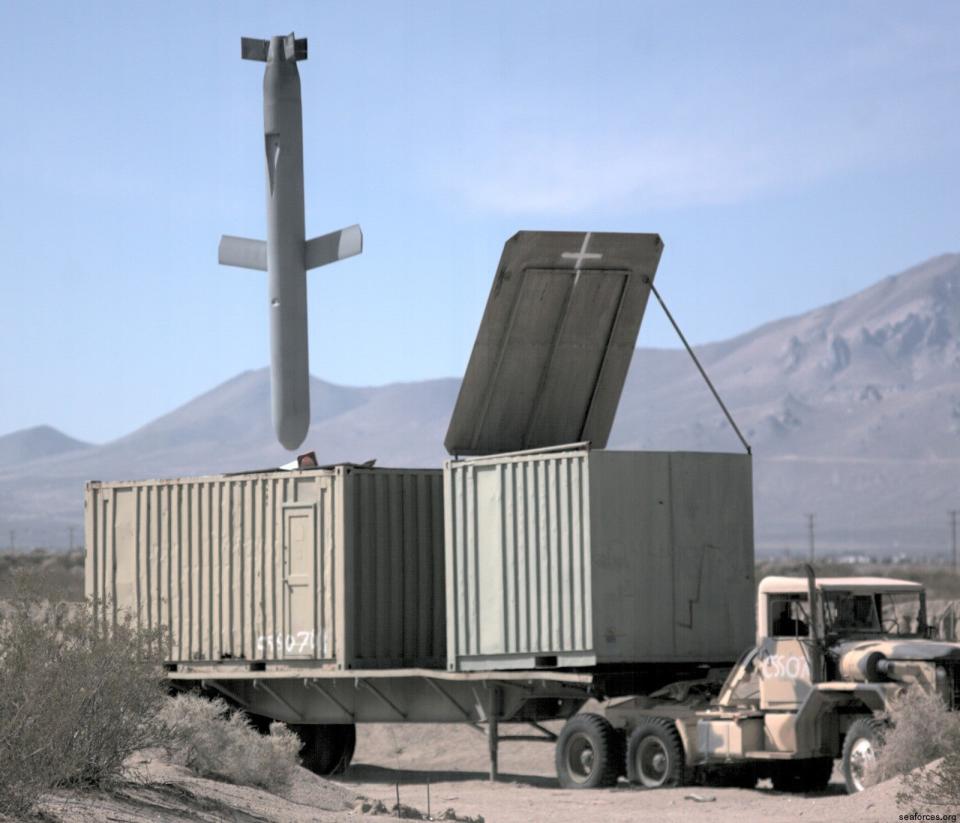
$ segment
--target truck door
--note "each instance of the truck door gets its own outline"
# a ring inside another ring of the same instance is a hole
[[[816,662],[816,647],[812,638],[812,623],[807,594],[771,594],[768,601],[766,636],[761,644],[756,664],[760,680],[760,704],[762,709],[785,712],[796,711],[811,691]]]

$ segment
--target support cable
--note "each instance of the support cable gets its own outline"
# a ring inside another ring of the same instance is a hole
[[[695,354],[650,278],[645,276],[644,280],[651,290],[700,373],[745,449],[748,455],[752,455],[752,448],[746,440]]]

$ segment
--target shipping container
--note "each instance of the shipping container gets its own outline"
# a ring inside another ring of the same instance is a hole
[[[335,669],[411,666],[444,667],[445,655],[444,557],[441,471],[368,468],[346,465],[333,468],[131,482],[89,483],[85,489],[86,591],[110,620],[126,612],[140,627],[165,630],[166,662],[209,661],[303,661]]]
[[[682,452],[626,452],[594,450],[584,447],[448,461],[444,464],[448,639],[447,666],[454,671],[636,663],[731,662],[753,641],[754,573],[751,460],[750,455]]]

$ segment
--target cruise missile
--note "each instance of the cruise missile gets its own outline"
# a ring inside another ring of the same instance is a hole
[[[267,241],[224,235],[219,244],[219,264],[267,271],[270,325],[272,418],[278,439],[287,450],[297,449],[305,438],[310,422],[306,271],[362,252],[362,234],[359,224],[308,240],[305,236],[301,90],[297,62],[307,59],[307,39],[296,39],[293,33],[264,40],[248,38],[241,39],[241,59],[266,62],[263,86],[267,229]]]

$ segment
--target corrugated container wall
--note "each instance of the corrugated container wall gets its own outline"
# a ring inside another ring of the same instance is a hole
[[[333,469],[119,483],[88,483],[86,493],[86,591],[114,616],[128,612],[139,626],[167,631],[168,661],[313,661],[335,669],[405,666],[443,667],[445,656],[445,629],[442,479],[440,470],[403,470],[340,466]]]
[[[654,662],[731,662],[752,642],[754,591],[751,460],[748,455],[674,452],[625,452],[576,450],[448,461],[444,468],[447,584],[448,668],[466,670]]]

